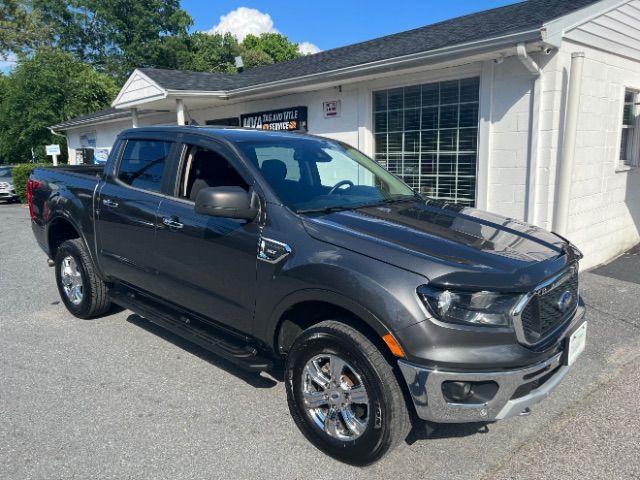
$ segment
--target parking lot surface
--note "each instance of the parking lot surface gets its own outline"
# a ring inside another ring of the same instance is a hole
[[[581,292],[589,308],[588,347],[574,369],[555,392],[529,416],[510,419],[496,424],[443,426],[428,437],[418,434],[378,463],[366,468],[349,467],[325,456],[306,441],[289,417],[283,383],[266,375],[248,375],[125,310],[90,322],[73,318],[59,301],[53,274],[31,234],[26,207],[0,204],[0,469],[1,479],[227,479],[374,479],[379,478],[428,479],[640,478],[640,299],[640,255],[627,254],[620,274],[614,265],[581,275]]]

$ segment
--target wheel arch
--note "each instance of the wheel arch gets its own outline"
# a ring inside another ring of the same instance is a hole
[[[50,220],[47,230],[47,244],[49,251],[50,258],[54,259],[58,249],[63,242],[67,240],[78,238],[82,239],[86,246],[86,241],[81,233],[81,229],[77,226],[73,220],[63,215],[59,215]]]
[[[347,323],[357,327],[379,344],[384,345],[382,337],[391,332],[384,323],[373,313],[359,303],[340,294],[325,290],[308,289],[293,293],[280,302],[272,314],[270,323],[271,327],[268,338],[272,339],[275,353],[285,355],[299,333],[309,327],[328,319],[343,319]]]

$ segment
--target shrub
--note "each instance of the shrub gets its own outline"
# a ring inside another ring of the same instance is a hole
[[[32,172],[35,168],[46,167],[50,167],[52,164],[44,163],[30,163],[26,164],[21,164],[16,166],[12,171],[13,180],[15,189],[22,202],[26,202],[26,192],[27,182]]]

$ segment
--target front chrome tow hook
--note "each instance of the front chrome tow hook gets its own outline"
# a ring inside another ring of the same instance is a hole
[[[532,414],[532,410],[528,407],[527,407],[518,415],[521,416],[528,416]]]

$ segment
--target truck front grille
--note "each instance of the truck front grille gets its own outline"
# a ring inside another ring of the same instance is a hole
[[[563,276],[553,285],[534,294],[522,312],[520,320],[526,343],[531,345],[539,343],[544,340],[557,329],[571,318],[577,309],[579,298],[579,284],[577,268],[573,267],[570,271]]]
[[[9,184],[5,182],[0,182],[0,188],[3,189],[7,189],[9,186]]]

